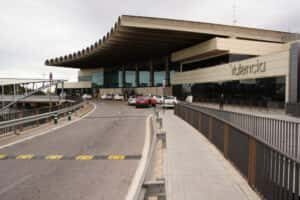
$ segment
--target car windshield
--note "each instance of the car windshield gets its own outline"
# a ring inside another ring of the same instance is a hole
[[[175,99],[175,97],[171,96],[166,96],[165,99]]]

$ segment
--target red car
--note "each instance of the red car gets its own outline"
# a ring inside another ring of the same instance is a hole
[[[156,102],[157,104],[156,100],[150,97],[146,96],[138,96],[136,99],[136,108],[141,107],[147,107],[156,106]]]

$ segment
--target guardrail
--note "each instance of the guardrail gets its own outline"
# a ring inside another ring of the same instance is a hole
[[[42,124],[43,123],[45,123],[55,116],[59,116],[69,112],[73,112],[77,110],[81,107],[83,106],[84,102],[79,102],[70,104],[66,107],[56,107],[59,109],[49,112],[47,112],[30,116],[0,122],[0,136],[2,135],[6,135],[16,133],[18,129],[19,130],[22,131],[25,127]]]
[[[276,147],[269,144],[262,138],[258,137],[257,133],[240,127],[229,120],[215,113],[205,111],[199,107],[181,103],[175,106],[175,114],[177,115],[197,129],[202,134],[222,152],[225,158],[227,158],[240,172],[248,181],[249,185],[253,187],[258,192],[266,199],[274,200],[289,199],[299,199],[300,192],[299,183],[299,174],[300,164],[297,159]],[[273,131],[277,127],[271,127]],[[278,141],[284,138],[277,138]],[[257,129],[252,130],[256,131]]]
[[[30,116],[34,115],[41,114],[57,110],[62,109],[66,107],[68,107],[78,103],[79,102],[68,102],[63,104],[52,106],[47,106],[34,109],[23,110],[19,111],[15,111],[11,110],[12,111],[4,112],[0,113],[0,122],[3,121],[13,120],[16,119]]]

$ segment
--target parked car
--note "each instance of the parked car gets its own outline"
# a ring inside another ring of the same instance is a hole
[[[105,100],[107,98],[107,94],[102,94],[101,97],[102,100]]]
[[[106,100],[112,100],[113,98],[113,94],[107,94],[106,96]]]
[[[162,104],[163,102],[163,96],[157,95],[152,96],[153,99],[155,99],[157,104]]]
[[[175,106],[178,102],[176,97],[172,96],[165,96],[163,102],[162,107],[167,108],[174,108]]]
[[[141,107],[147,107],[156,106],[156,101],[150,97],[148,96],[138,96],[136,99],[136,108]]]
[[[124,100],[124,96],[121,94],[115,94],[113,97],[114,100],[120,101]]]
[[[130,96],[128,99],[128,105],[136,105],[136,97],[134,96]]]
[[[92,96],[88,94],[83,94],[82,97],[82,99],[87,100],[93,99],[92,98]]]
[[[149,98],[150,102],[150,103],[152,106],[156,106],[157,102],[157,100],[153,95],[149,94],[147,95],[146,95],[143,97]]]

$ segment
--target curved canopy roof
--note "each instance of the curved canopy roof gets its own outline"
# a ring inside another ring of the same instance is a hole
[[[207,23],[157,18],[143,17],[123,15],[118,20],[110,31],[101,39],[90,46],[76,52],[63,56],[46,60],[44,64],[52,66],[60,66],[77,68],[88,67],[90,68],[103,66],[106,67],[134,62],[143,61],[156,57],[167,56],[171,53],[210,39],[216,37],[222,37],[226,38],[230,37],[260,41],[266,41],[270,42],[283,43],[285,38],[289,37],[291,33],[251,28],[223,25]]]

